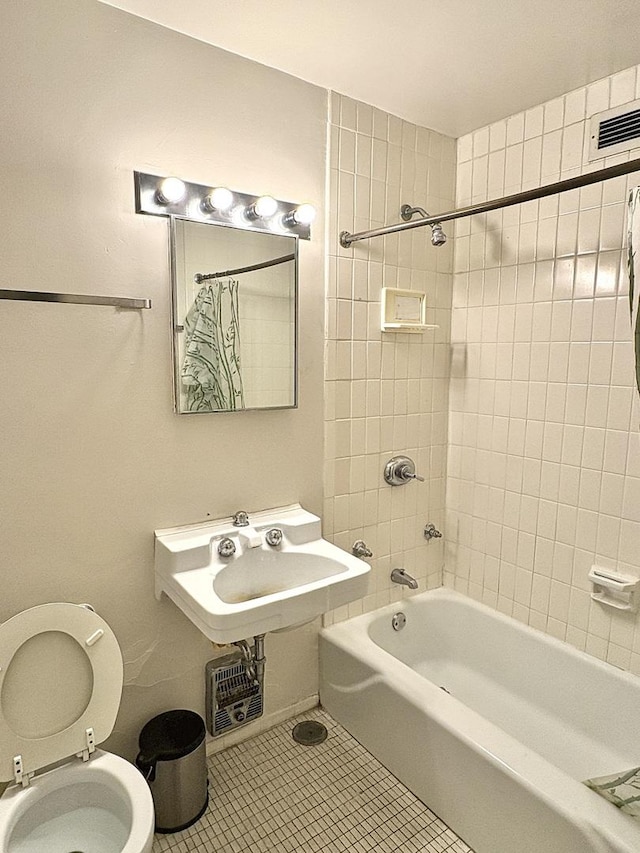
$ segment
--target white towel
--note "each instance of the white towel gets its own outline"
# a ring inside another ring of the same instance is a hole
[[[640,393],[640,257],[640,185],[630,190],[628,209],[628,227],[627,256],[629,283],[629,295],[631,326],[634,345],[636,385]]]

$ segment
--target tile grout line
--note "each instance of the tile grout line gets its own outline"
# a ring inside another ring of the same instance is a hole
[[[260,853],[310,851],[317,853],[392,853],[401,847],[411,853],[472,853],[471,849],[324,711],[316,708],[209,758],[210,804],[203,818],[192,827],[174,835],[156,835],[152,853],[240,853],[250,846]],[[293,724],[302,719],[314,719],[324,723],[329,731],[329,738],[319,747],[300,747],[290,736]]]

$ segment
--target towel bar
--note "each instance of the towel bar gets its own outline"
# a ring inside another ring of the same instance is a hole
[[[27,301],[82,304],[110,306],[128,309],[146,309],[151,308],[151,299],[107,296],[100,296],[77,294],[0,289],[0,299]]]

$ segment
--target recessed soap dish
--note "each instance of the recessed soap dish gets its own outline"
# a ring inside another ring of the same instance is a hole
[[[387,287],[383,287],[381,293],[381,331],[386,332],[421,333],[427,330],[439,329],[438,325],[426,324],[426,293]]]
[[[615,609],[636,612],[638,605],[636,591],[640,583],[640,579],[593,565],[588,576],[593,585],[593,590],[591,594],[592,599]]]

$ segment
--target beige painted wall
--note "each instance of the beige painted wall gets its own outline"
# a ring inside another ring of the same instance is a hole
[[[313,86],[90,0],[14,0],[1,7],[0,110],[3,202],[1,231],[2,287],[148,297],[154,301],[151,311],[128,312],[102,307],[2,302],[0,496],[2,588],[0,620],[47,600],[89,601],[115,630],[126,660],[126,683],[118,724],[107,748],[132,756],[139,727],[153,714],[179,705],[203,711],[203,665],[212,656],[209,644],[169,601],[156,602],[153,593],[153,530],[158,528],[298,501],[319,513],[322,499],[323,216],[300,249],[300,401],[296,411],[179,417],[172,412],[167,221],[134,214],[132,170],[165,173],[324,206],[326,92]],[[311,696],[317,689],[316,626],[268,638],[268,714]]]

